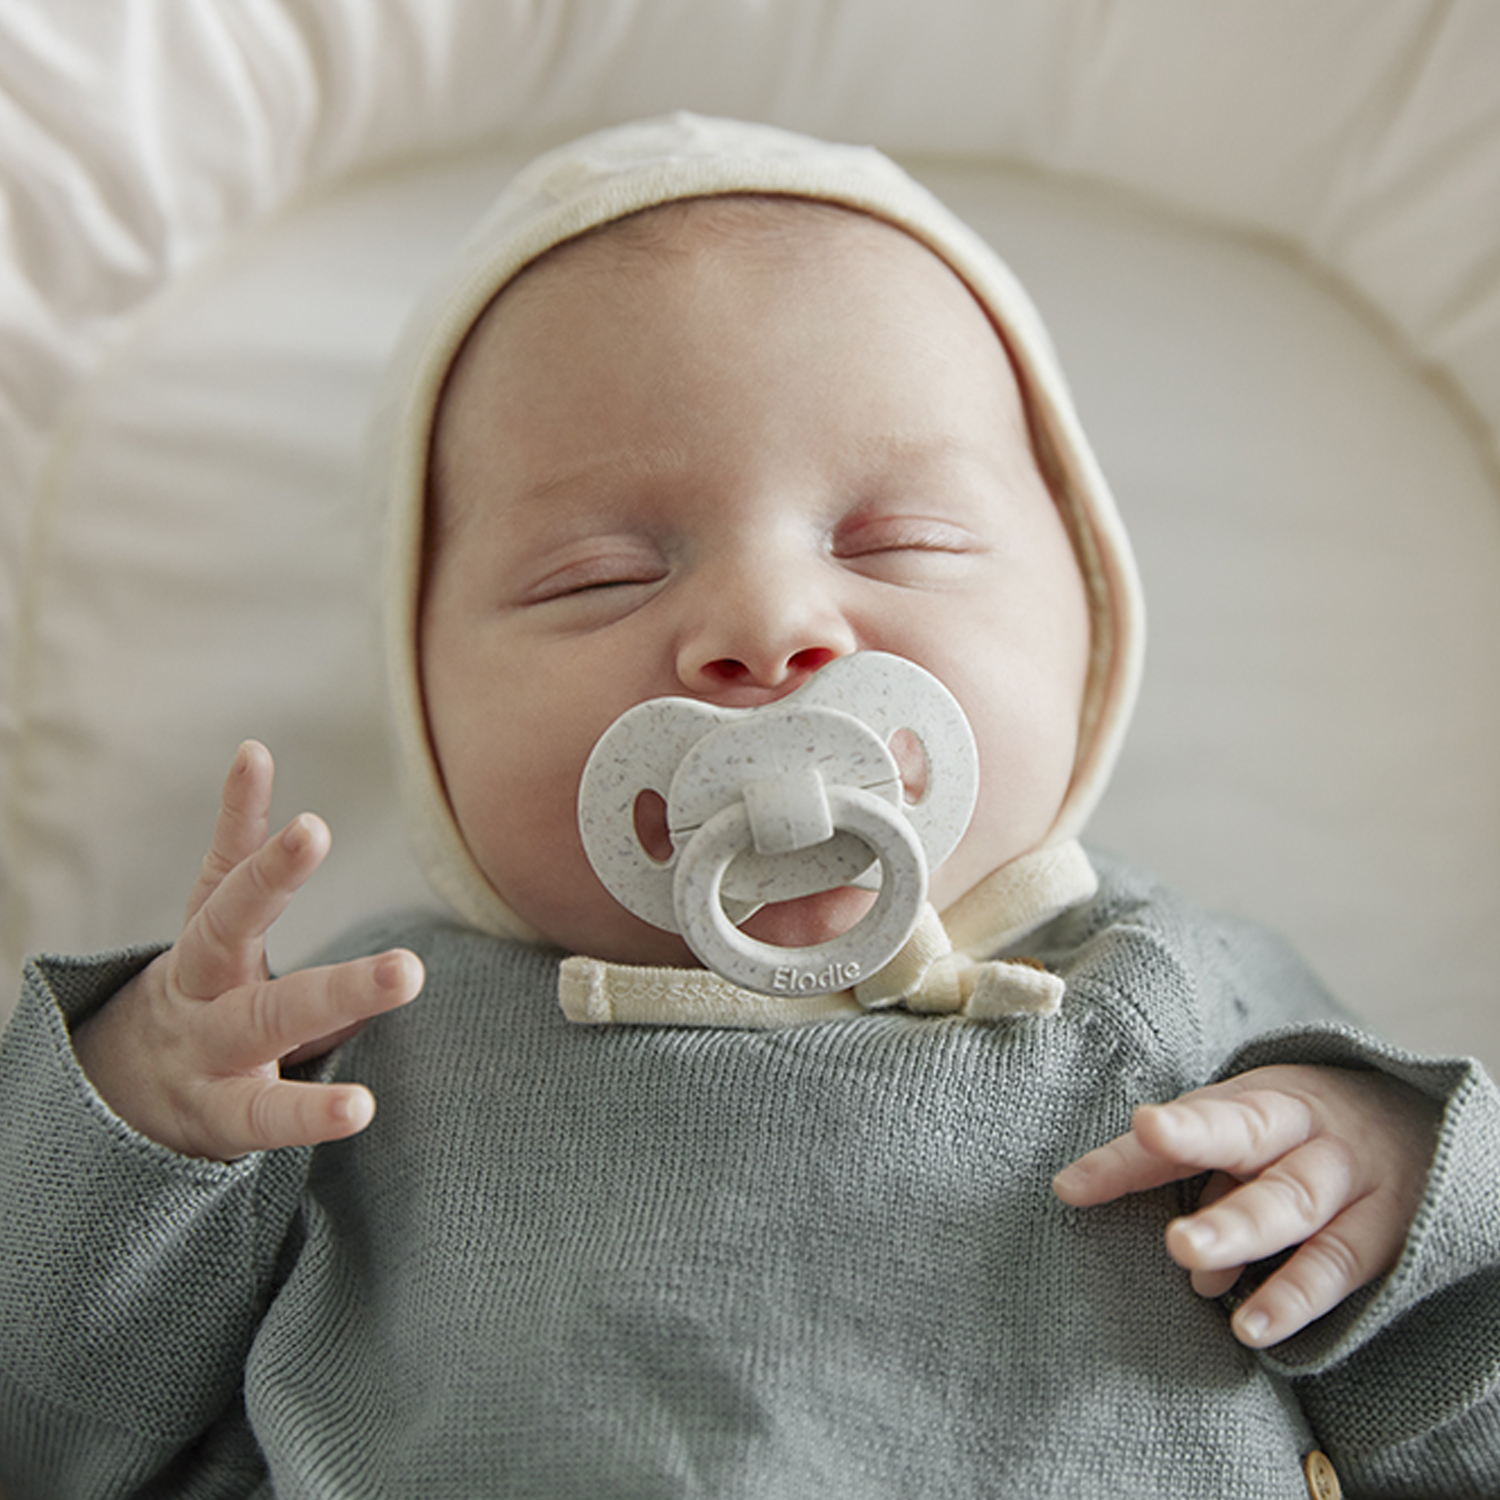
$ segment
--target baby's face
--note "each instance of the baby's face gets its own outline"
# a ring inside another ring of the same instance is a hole
[[[826,662],[860,649],[890,652],[925,666],[958,696],[980,749],[980,800],[966,837],[931,879],[939,909],[1047,834],[1070,781],[1090,642],[1084,587],[1055,504],[1036,467],[1006,349],[972,296],[943,262],[897,229],[845,211],[759,205],[762,221],[724,226],[713,204],[670,220],[665,247],[646,248],[613,230],[566,248],[523,275],[482,318],[453,371],[439,419],[420,657],[430,734],[457,821],[479,865],[510,907],[561,947],[623,962],[692,964],[686,945],[627,914],[592,875],[577,832],[575,802],[581,769],[598,736],[627,708],[656,696],[683,695],[734,708],[784,697]],[[847,892],[766,909],[749,929],[768,942],[812,943],[847,925],[866,897]]]

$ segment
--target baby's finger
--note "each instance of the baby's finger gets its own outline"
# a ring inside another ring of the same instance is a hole
[[[176,978],[180,987],[189,997],[213,999],[258,977],[263,967],[263,940],[266,932],[285,909],[296,892],[325,859],[331,842],[327,826],[313,814],[302,814],[224,877],[189,922],[177,946]]]
[[[1195,1292],[1206,1298],[1213,1299],[1226,1294],[1238,1281],[1245,1268],[1242,1263],[1231,1267],[1212,1270],[1194,1269],[1191,1274],[1191,1283]],[[1201,1193],[1198,1206],[1200,1212],[1238,1188],[1239,1181],[1225,1173],[1215,1172],[1210,1176]]]
[[[242,1073],[283,1059],[316,1055],[306,1044],[350,1035],[370,1018],[405,1004],[419,993],[425,976],[420,959],[408,950],[394,950],[376,956],[325,967],[296,971],[282,977],[246,986],[223,996],[204,1025],[212,1035],[210,1068],[223,1073]]]
[[[1399,1254],[1403,1236],[1391,1234],[1389,1219],[1373,1195],[1353,1205],[1307,1242],[1236,1311],[1231,1323],[1237,1339],[1255,1348],[1282,1341],[1335,1308],[1351,1293],[1389,1269]]]
[[[1245,1269],[1244,1265],[1213,1271],[1192,1271],[1190,1281],[1195,1293],[1203,1298],[1211,1300],[1225,1295],[1236,1285]]]
[[[269,750],[257,741],[248,740],[240,745],[225,781],[212,840],[186,907],[186,920],[190,922],[207,899],[234,867],[252,855],[266,840],[269,829],[269,812],[275,768]]]
[[[375,1100],[368,1089],[354,1084],[327,1085],[288,1081],[266,1076],[245,1076],[212,1081],[203,1087],[203,1130],[212,1159],[230,1161],[261,1150],[315,1145],[356,1134],[369,1124],[375,1112]]]
[[[1355,1196],[1355,1164],[1344,1144],[1324,1137],[1300,1147],[1214,1204],[1169,1225],[1166,1237],[1168,1252],[1177,1263],[1193,1271],[1217,1271],[1263,1259],[1310,1238],[1342,1212]]]
[[[1313,1130],[1313,1117],[1307,1105],[1297,1097],[1274,1090],[1253,1090],[1233,1094],[1222,1085],[1190,1094],[1165,1105],[1140,1107],[1133,1118],[1133,1129],[1151,1155],[1200,1169],[1218,1169],[1242,1177],[1254,1175],[1306,1141]]]
[[[1195,1174],[1196,1168],[1185,1169],[1148,1152],[1134,1132],[1118,1137],[1091,1151],[1059,1171],[1053,1179],[1053,1191],[1065,1202],[1075,1207],[1091,1207],[1112,1201],[1127,1194],[1149,1190]]]
[[[1128,1193],[1148,1190],[1210,1169],[1242,1176],[1250,1176],[1306,1140],[1312,1125],[1311,1113],[1301,1100],[1272,1090],[1234,1091],[1233,1081],[1200,1090],[1163,1105],[1142,1105],[1134,1113],[1131,1131],[1080,1158],[1056,1176],[1053,1189],[1068,1203],[1081,1207],[1094,1206]]]

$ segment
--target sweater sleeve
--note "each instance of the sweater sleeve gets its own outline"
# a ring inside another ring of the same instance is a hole
[[[1481,1065],[1472,1059],[1426,1059],[1373,1038],[1343,1016],[1282,942],[1241,924],[1220,924],[1210,932],[1227,993],[1212,997],[1213,1009],[1250,1033],[1231,1046],[1216,1072],[1221,1078],[1271,1064],[1295,1063],[1382,1071],[1427,1095],[1443,1112],[1423,1198],[1397,1267],[1306,1330],[1264,1353],[1266,1365],[1293,1385],[1305,1413],[1349,1491],[1362,1496],[1430,1494],[1455,1497],[1500,1495],[1500,1091]]]
[[[96,1094],[74,1059],[68,1027],[94,1010],[154,955],[138,951],[92,960],[44,960],[27,966],[17,1013],[0,1046],[0,1422],[0,1489],[11,1500],[51,1497],[248,1495],[264,1482],[264,1469],[241,1413],[242,1370],[255,1331],[290,1249],[308,1153],[270,1152],[227,1164],[184,1158],[142,1137],[117,1118]]]

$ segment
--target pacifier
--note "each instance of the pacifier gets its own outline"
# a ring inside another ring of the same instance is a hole
[[[836,659],[786,698],[755,709],[724,709],[679,696],[650,700],[627,711],[601,735],[584,768],[577,803],[586,856],[603,884],[634,916],[681,937],[703,964],[739,986],[766,994],[818,994],[847,988],[882,969],[910,938],[926,899],[929,871],[950,855],[968,825],[977,795],[978,763],[974,737],[957,700],[934,676],[904,658],[870,651]],[[844,934],[809,947],[791,948],[760,942],[738,929],[761,906],[844,886],[876,890],[872,908]],[[650,792],[665,800],[670,857],[654,858],[637,831],[637,804]],[[905,730],[926,759],[919,792],[909,800],[892,743]]]

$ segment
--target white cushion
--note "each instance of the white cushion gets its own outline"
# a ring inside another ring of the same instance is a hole
[[[314,806],[335,825],[335,856],[277,933],[276,956],[290,962],[371,907],[421,896],[392,811],[370,583],[374,540],[356,465],[372,383],[410,298],[468,221],[538,139],[676,105],[768,119],[900,154],[1010,257],[1050,321],[1140,551],[1154,623],[1142,715],[1095,834],[1208,898],[1287,928],[1355,1007],[1412,1043],[1500,1055],[1492,976],[1499,960],[1500,507],[1493,466],[1500,426],[1500,105],[1482,63],[1500,52],[1500,11],[1393,0],[1194,8],[1033,3],[821,7],[785,0],[546,7],[438,0],[396,5],[73,5],[31,0],[0,17],[0,201],[8,236],[0,288],[0,963],[12,974],[23,951],[172,936],[212,822],[218,784],[239,739],[254,733],[278,753],[278,813]]]

